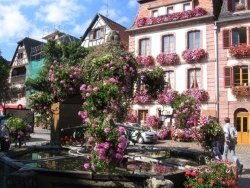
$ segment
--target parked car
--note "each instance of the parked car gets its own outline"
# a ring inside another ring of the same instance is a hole
[[[139,124],[135,123],[117,123],[116,125],[125,127],[126,129],[126,136],[129,140],[135,144],[136,143],[142,144],[147,143],[156,143],[158,139],[156,132],[152,131],[147,127],[141,127]]]

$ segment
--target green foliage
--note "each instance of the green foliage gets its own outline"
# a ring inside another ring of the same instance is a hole
[[[10,141],[11,142],[17,139],[17,137],[23,138],[25,139],[30,138],[30,133],[32,132],[32,128],[31,126],[26,124],[27,123],[20,118],[16,117],[11,117],[5,122],[4,127],[4,129],[6,129],[8,133]]]
[[[146,85],[147,93],[151,95],[153,99],[156,99],[159,92],[163,91],[165,83],[164,79],[164,75],[165,73],[163,69],[159,67],[154,67],[153,70],[146,71],[142,73],[144,77],[143,78],[142,82]]]
[[[200,128],[198,131],[199,134],[201,135],[199,139],[198,140],[200,143],[202,147],[205,151],[212,151],[214,142],[219,141],[223,141],[224,137],[224,133],[222,128],[220,124],[214,118],[208,117],[208,121],[207,121],[203,124],[201,124]]]
[[[10,84],[9,86],[8,79],[9,75],[10,67],[8,64],[7,60],[5,60],[1,55],[0,58],[0,81],[1,79],[0,86],[1,90],[0,91],[0,101],[5,101],[9,99],[9,95],[7,95],[11,92],[9,90],[10,88]]]

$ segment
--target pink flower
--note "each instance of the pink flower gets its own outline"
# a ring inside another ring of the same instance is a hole
[[[104,131],[106,133],[110,132],[110,128],[105,128]]]
[[[89,169],[90,168],[90,164],[89,163],[85,163],[84,166],[85,169]]]

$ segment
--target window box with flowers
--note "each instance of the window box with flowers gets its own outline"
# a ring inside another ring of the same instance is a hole
[[[196,99],[196,101],[204,102],[205,101],[209,100],[209,95],[207,91],[203,89],[193,88],[189,89],[188,89],[185,91],[184,92],[185,95],[190,96]]]
[[[236,96],[237,97],[250,97],[250,86],[246,86],[242,85],[243,86],[238,86],[232,87],[232,94]]]
[[[145,104],[151,102],[151,96],[147,94],[147,90],[141,90],[140,92],[136,92],[134,98],[134,103]]]
[[[207,13],[203,8],[199,7],[195,7],[193,10],[189,10],[181,12],[178,12],[170,14],[163,15],[156,17],[146,17],[140,18],[136,21],[137,27],[141,27],[151,25],[164,23],[181,20],[190,18],[195,17],[199,17],[207,14]]]
[[[202,48],[199,48],[195,49],[187,49],[182,52],[182,55],[183,59],[189,63],[192,63],[200,61],[201,59],[206,57],[207,56],[207,52],[203,49]]]
[[[157,62],[158,62],[162,65],[173,65],[178,63],[179,59],[178,55],[175,53],[160,53],[156,58]]]
[[[250,56],[250,45],[245,44],[241,44],[236,46],[232,46],[229,48],[229,52],[232,57],[240,58],[245,57],[246,57]]]
[[[154,60],[152,56],[148,55],[150,56],[140,56],[140,55],[136,57],[136,59],[139,63],[139,64],[143,65],[147,67],[152,66],[154,64]]]

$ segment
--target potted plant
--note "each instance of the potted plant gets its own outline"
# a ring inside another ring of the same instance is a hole
[[[157,62],[158,62],[162,65],[172,65],[176,64],[179,60],[179,58],[177,54],[175,53],[160,53],[156,58]]]
[[[139,63],[139,64],[143,65],[147,67],[152,66],[154,64],[154,60],[152,56],[148,55],[149,56],[140,56],[140,55],[136,57],[136,59]]]
[[[145,104],[150,102],[151,100],[151,96],[147,94],[147,90],[142,90],[140,91],[135,93],[134,98],[134,103],[138,103]]]
[[[250,45],[245,44],[241,44],[239,45],[232,46],[229,48],[229,52],[232,57],[240,58],[242,57],[246,57],[250,56]]]
[[[194,98],[198,101],[202,102],[203,101],[207,101],[209,99],[209,95],[207,91],[203,89],[193,88],[189,89],[188,88],[185,92],[184,90],[184,94],[185,94]]]
[[[246,97],[250,96],[250,86],[240,85],[242,86],[238,86],[232,87],[232,94],[236,96],[237,97]]]
[[[245,9],[245,5],[241,3],[240,3],[236,5],[236,10],[244,10]]]
[[[196,48],[198,49],[187,49],[182,52],[182,55],[183,59],[189,63],[194,63],[199,61],[203,58],[207,56],[207,54],[205,50],[201,48]]]

